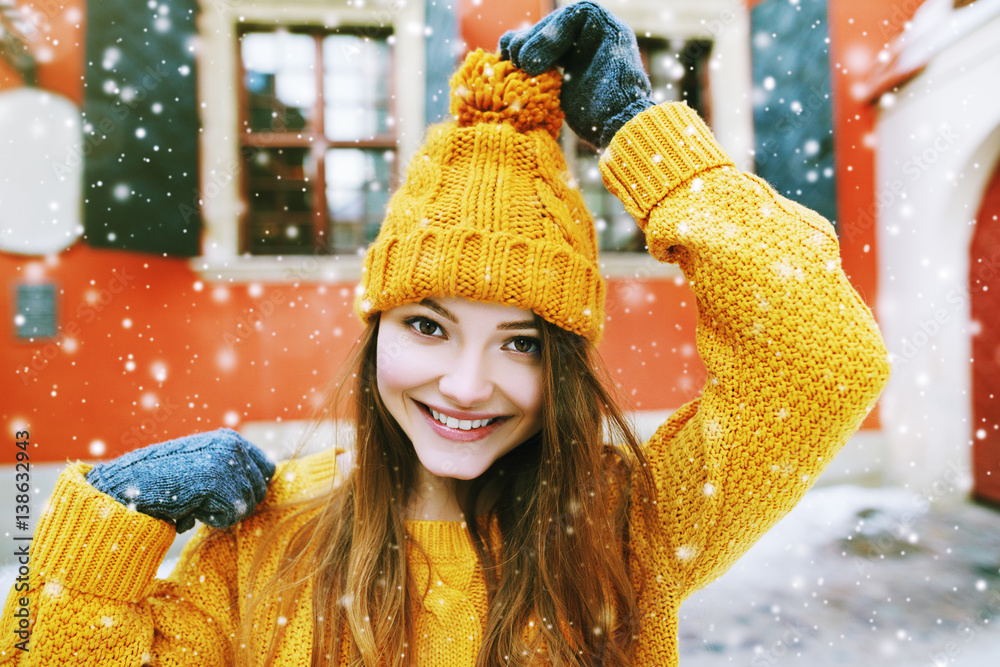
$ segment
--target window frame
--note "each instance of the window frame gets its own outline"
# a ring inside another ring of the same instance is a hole
[[[413,71],[426,71],[424,33],[414,26],[424,26],[424,3],[419,0],[373,0],[360,9],[348,6],[346,0],[296,0],[290,4],[277,0],[226,0],[199,16],[199,104],[214,113],[202,115],[200,197],[204,226],[201,256],[191,259],[190,267],[208,281],[289,283],[304,282],[356,282],[360,276],[362,255],[330,255],[246,256],[239,252],[239,217],[245,202],[240,196],[238,120],[236,57],[239,25],[252,23],[289,26],[390,25],[396,38],[394,66],[396,79],[397,181],[420,146],[426,123],[424,115],[424,76],[413,76]],[[708,92],[715,136],[742,170],[753,170],[753,113],[749,10],[742,0],[605,0],[603,4],[640,34],[671,39],[708,39],[713,41]],[[643,252],[601,252],[602,275],[633,280],[682,277],[676,265],[658,263]],[[561,139],[570,168],[576,152],[571,131],[565,130]],[[728,66],[718,69],[714,63],[724,60]],[[556,0],[556,6],[571,4],[565,0]]]
[[[682,41],[702,39],[713,42],[709,65],[708,106],[711,110],[712,130],[720,144],[733,158],[737,168],[752,171],[754,150],[750,12],[744,0],[602,0],[602,4],[624,21],[640,36]],[[557,7],[573,4],[566,0],[556,0]]]
[[[598,227],[597,232],[601,256],[616,254],[626,257],[647,252],[641,231],[619,200],[606,189],[595,171],[601,152],[593,146],[570,135],[563,143],[567,152],[567,162],[576,178],[595,223],[605,222],[604,228]],[[697,63],[697,68],[692,74],[686,67],[683,77],[669,82],[667,86],[674,89],[673,96],[685,100],[702,115],[703,119],[711,126],[711,110],[707,82],[708,64],[711,53],[711,42],[699,39],[680,42],[683,46],[681,62]],[[653,58],[659,54],[677,54],[677,41],[646,33],[637,36],[644,65],[654,85],[654,100],[658,90]],[[628,236],[628,243],[614,243],[611,238],[624,232]],[[602,244],[612,240],[614,248],[609,248]]]
[[[274,32],[287,28],[290,33],[309,36],[314,42],[317,63],[323,63],[323,37],[335,34],[360,34],[366,37],[383,39],[394,35],[389,28],[377,29],[372,26],[339,26],[335,27],[297,26],[279,26],[243,23],[239,28],[237,40],[237,63],[239,130],[240,152],[267,149],[306,149],[316,157],[316,171],[312,174],[313,204],[308,216],[312,221],[313,229],[312,234],[313,250],[305,253],[291,253],[284,255],[290,259],[311,254],[325,256],[343,255],[351,252],[334,253],[329,250],[334,242],[333,220],[329,219],[326,176],[327,152],[332,149],[372,149],[397,152],[399,143],[394,123],[390,133],[361,140],[331,139],[326,136],[325,99],[328,92],[325,87],[326,70],[320,65],[315,72],[317,95],[312,108],[317,120],[315,127],[302,130],[268,131],[247,131],[251,123],[249,97],[246,85],[246,71],[242,59],[241,40],[247,33]],[[239,223],[239,246],[241,254],[256,257],[280,256],[282,253],[264,252],[253,254],[250,232],[252,214],[250,176],[244,171],[240,179],[240,196],[246,205],[241,213]],[[389,186],[390,193],[398,186],[399,171],[394,160]],[[394,119],[398,112],[395,96],[390,94],[388,112]],[[396,71],[390,70],[390,91],[394,89]],[[321,231],[320,222],[329,223],[326,237]]]
[[[749,10],[743,0],[602,0],[601,4],[624,21],[641,37],[682,41],[703,40],[712,42],[711,54],[708,60],[709,80],[706,105],[711,111],[713,132],[721,145],[730,153],[739,169],[752,171],[754,142],[753,127],[752,84]],[[609,252],[601,251],[600,256],[603,274],[607,277],[641,280],[656,278],[682,278],[682,273],[676,265],[656,262],[645,251]],[[571,173],[577,174],[577,138],[565,127],[560,139]],[[568,0],[556,0],[557,8],[573,3]],[[726,67],[717,66],[723,59],[728,63]],[[742,67],[733,66],[733,62],[742,63]]]
[[[393,63],[396,154],[394,179],[397,183],[411,156],[419,149],[424,129],[424,77],[413,76],[413,70],[425,71],[424,31],[414,28],[424,24],[424,5],[423,1],[375,0],[359,8],[347,5],[347,0],[296,0],[290,3],[279,0],[228,0],[200,13],[198,28],[199,107],[212,113],[202,113],[199,201],[204,222],[201,255],[190,260],[190,267],[208,281],[235,283],[253,282],[290,283],[307,281],[350,282],[360,279],[361,254],[249,255],[241,245],[242,222],[247,201],[243,192],[241,124],[244,112],[239,40],[240,34],[255,27],[326,30],[342,26],[360,26],[359,30],[391,30],[395,38]]]

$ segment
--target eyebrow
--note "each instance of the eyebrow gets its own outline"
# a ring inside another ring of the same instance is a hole
[[[454,323],[458,323],[458,318],[448,310],[436,302],[428,298],[419,301],[419,305],[423,306],[431,310]],[[533,330],[538,328],[534,320],[524,320],[518,321],[503,322],[497,325],[497,330]]]

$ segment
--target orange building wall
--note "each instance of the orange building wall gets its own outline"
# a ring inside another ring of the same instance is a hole
[[[38,344],[6,343],[2,369],[14,399],[4,403],[4,418],[10,428],[28,426],[44,460],[92,456],[91,443],[101,441],[109,457],[152,442],[250,420],[304,419],[312,412],[361,327],[349,308],[353,285],[293,285],[228,286],[201,282],[184,261],[117,251],[98,250],[79,244],[55,258],[25,261],[6,255],[0,256],[0,273],[5,285],[42,278],[57,283],[59,322],[63,331],[57,340]]]
[[[1000,325],[1000,275],[986,264],[1000,252],[1000,175],[1000,164],[997,164],[982,197],[970,246],[969,294],[971,321],[980,323],[978,333],[972,337],[972,392],[973,424],[971,429],[975,436],[972,443],[974,497],[1000,506],[1000,418],[1000,403],[995,399],[1000,390]]]
[[[483,0],[460,0],[459,5],[460,17],[459,21],[460,31],[468,50],[479,48],[489,51],[495,50],[501,35],[508,30],[516,30],[532,25],[552,11],[555,3],[551,0],[504,0],[504,2],[490,2]]]
[[[0,420],[7,434],[27,426],[39,448],[32,460],[45,461],[113,456],[133,447],[245,421],[304,419],[312,413],[360,329],[350,306],[353,285],[218,285],[202,281],[183,260],[94,249],[80,243],[55,258],[25,258],[0,253],[0,277],[6,322],[13,322],[13,284],[43,278],[57,282],[59,321],[64,333],[55,342],[23,343],[15,341],[11,324],[0,335],[0,371],[7,380]],[[673,280],[610,280],[607,310],[611,318],[600,349],[608,367],[635,409],[656,410],[675,408],[697,395],[706,374],[694,348],[695,307],[689,287]],[[849,79],[835,77],[839,202],[843,226],[850,226],[849,213],[873,202],[872,150],[863,141],[874,120],[847,97]],[[81,10],[75,21],[54,13],[48,35],[61,31],[56,57],[40,66],[40,81],[79,103],[81,96],[83,1],[73,0],[68,11]],[[462,31],[468,46],[493,46],[504,29],[537,20],[550,6],[540,0],[501,3],[511,18],[504,22],[482,12],[499,4],[463,0]],[[831,62],[844,63],[856,47],[875,44],[862,26],[877,30],[879,9],[855,0],[838,0],[836,15],[831,2]],[[874,228],[861,230],[843,241],[844,266],[871,304],[875,289]],[[0,72],[0,88],[14,84]]]
[[[869,0],[828,0],[828,14],[830,39],[831,85],[833,97],[834,140],[837,184],[837,198],[842,264],[855,287],[870,306],[876,304],[877,294],[876,227],[878,215],[875,173],[876,146],[874,140],[876,109],[854,94],[861,88],[870,67],[882,49],[886,50],[924,0],[896,0],[873,2]],[[876,428],[879,424],[877,407],[865,421],[864,428]]]
[[[25,13],[30,28],[26,36],[29,49],[37,61],[37,86],[61,94],[78,104],[82,103],[83,93],[84,44],[86,10],[86,0],[45,0],[33,1],[17,0],[17,4]],[[0,58],[0,90],[23,85],[20,76],[4,60]]]
[[[17,343],[7,329],[0,370],[8,380],[2,418],[9,432],[28,428],[39,448],[35,461],[89,458],[100,451],[111,457],[138,446],[245,421],[307,419],[322,403],[323,396],[361,328],[352,310],[353,284],[253,285],[228,286],[204,282],[181,260],[90,248],[79,244],[55,258],[27,259],[0,254],[0,276],[10,296],[16,282],[51,281],[57,283],[60,336],[51,342]],[[621,380],[624,394],[637,409],[672,408],[695,396],[705,374],[693,347],[694,309],[687,288],[670,281],[610,281],[608,304],[611,321],[601,349],[612,376]],[[8,305],[7,322],[14,320]]]

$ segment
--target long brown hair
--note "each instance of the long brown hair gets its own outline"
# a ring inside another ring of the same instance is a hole
[[[640,624],[636,596],[630,581],[626,549],[628,500],[633,492],[648,495],[653,485],[639,444],[620,408],[601,359],[589,341],[536,317],[541,345],[543,420],[542,431],[502,457],[472,483],[462,502],[466,525],[478,553],[488,589],[489,613],[476,665],[527,664],[544,642],[546,659],[553,665],[628,665]],[[286,626],[277,621],[269,634],[254,626],[255,613],[274,604],[270,618],[291,618],[303,601],[297,599],[308,579],[313,581],[313,665],[336,663],[347,654],[352,665],[409,665],[411,639],[408,614],[405,509],[415,482],[418,462],[414,449],[382,401],[376,386],[378,317],[374,318],[360,338],[344,374],[354,380],[349,397],[356,429],[353,466],[343,484],[297,510],[313,514],[288,541],[276,575],[249,602],[238,636],[237,664],[249,666],[255,637],[264,637],[267,664],[272,661]],[[267,549],[261,549],[250,568],[250,588],[261,573]],[[279,540],[294,515],[277,523],[269,539]],[[536,622],[533,637],[524,633],[533,618]]]

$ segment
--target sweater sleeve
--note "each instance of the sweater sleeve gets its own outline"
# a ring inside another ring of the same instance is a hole
[[[223,531],[203,526],[185,547],[177,566],[165,581],[154,578],[176,532],[171,524],[131,510],[90,486],[85,477],[91,466],[76,462],[63,472],[35,530],[28,561],[30,590],[23,592],[16,585],[9,594],[0,621],[0,664],[23,667],[36,665],[189,666],[223,667],[233,664],[233,639],[240,623],[242,604],[246,600],[246,572],[262,548],[273,554],[281,545],[267,541],[278,522],[305,502],[323,495],[343,480],[337,458],[345,450],[332,448],[278,464],[265,500],[250,517]],[[289,625],[299,632],[282,646],[307,646],[305,653],[292,654],[292,662],[300,659],[311,646],[306,612]],[[30,641],[19,649],[20,607],[26,606]],[[290,531],[309,518],[304,513]]]
[[[799,500],[872,409],[889,376],[887,353],[873,317],[842,271],[836,234],[831,224],[816,213],[780,196],[760,178],[737,170],[696,113],[681,102],[651,108],[631,120],[615,136],[600,164],[605,182],[643,228],[650,253],[660,261],[679,263],[694,293],[698,312],[696,339],[708,376],[700,398],[678,409],[644,446],[656,483],[655,498],[632,498],[631,510],[632,554],[638,559],[646,592],[681,599],[721,574]]]
[[[166,581],[155,580],[155,574],[176,534],[172,525],[129,509],[89,485],[85,476],[90,466],[79,462],[68,467],[61,475],[38,524],[29,552],[29,591],[10,590],[0,623],[0,665],[231,665],[228,655],[229,637],[234,620],[230,592],[235,589],[228,563],[234,562],[232,537],[224,531],[203,530],[188,544],[176,572]],[[20,629],[18,611],[27,600],[30,640],[18,647],[25,636],[14,633]]]

